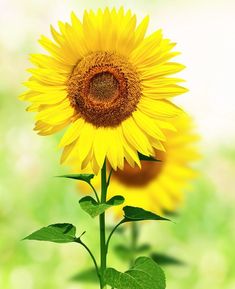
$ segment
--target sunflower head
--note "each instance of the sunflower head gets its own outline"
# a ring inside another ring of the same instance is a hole
[[[103,10],[99,9],[96,13],[92,11],[85,11],[81,22],[73,12],[71,16],[71,23],[58,22],[59,32],[51,26],[52,41],[43,35],[39,41],[49,54],[33,54],[30,58],[35,67],[28,70],[32,75],[25,84],[29,89],[21,95],[21,99],[31,102],[27,110],[37,112],[35,130],[41,135],[49,135],[68,127],[58,145],[63,148],[62,163],[69,163],[76,158],[80,170],[90,166],[94,172],[98,173],[106,157],[115,170],[124,168],[124,159],[132,166],[141,165],[138,156],[138,152],[147,155],[154,155],[155,150],[164,150],[162,143],[166,139],[164,131],[175,129],[170,120],[179,113],[179,109],[167,99],[187,91],[177,84],[181,79],[168,76],[182,70],[184,65],[168,61],[179,53],[171,51],[175,44],[164,38],[159,30],[146,37],[146,33],[149,17],[144,18],[141,23],[137,25],[136,17],[129,9],[126,13],[123,8],[111,10],[107,8]]]

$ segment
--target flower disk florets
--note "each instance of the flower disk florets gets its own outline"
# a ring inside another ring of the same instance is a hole
[[[116,126],[129,117],[135,110],[141,95],[141,91],[138,76],[133,66],[126,58],[115,53],[107,52],[95,52],[82,59],[75,67],[68,82],[68,94],[72,105],[80,116],[81,115],[86,121],[98,127]]]

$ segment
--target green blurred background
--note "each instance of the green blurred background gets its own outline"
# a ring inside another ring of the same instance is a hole
[[[220,289],[235,289],[235,194],[234,190],[235,164],[235,139],[234,60],[235,40],[234,32],[235,6],[234,1],[199,0],[129,1],[73,1],[51,0],[47,1],[13,0],[0,0],[0,76],[0,130],[1,134],[0,149],[0,285],[1,289],[55,289],[97,288],[87,284],[80,284],[69,281],[72,275],[81,270],[91,266],[90,260],[79,245],[61,245],[46,243],[20,241],[33,230],[51,223],[66,222],[77,224],[78,233],[88,230],[83,239],[97,252],[98,244],[95,240],[97,229],[96,220],[91,220],[79,209],[77,196],[73,181],[58,179],[53,177],[67,171],[58,165],[60,152],[56,148],[59,135],[45,138],[37,136],[33,131],[33,115],[25,112],[25,104],[18,101],[17,95],[24,90],[21,84],[28,76],[25,70],[30,67],[27,54],[41,51],[36,40],[42,34],[49,35],[49,23],[56,24],[58,20],[68,20],[72,9],[81,16],[85,8],[95,8],[107,5],[118,7],[123,4],[127,8],[131,8],[140,18],[148,13],[151,18],[149,32],[157,28],[163,28],[166,36],[179,43],[177,47],[183,53],[179,60],[187,65],[187,69],[181,75],[188,80],[189,94],[177,98],[177,103],[181,104],[194,116],[199,132],[202,136],[201,150],[204,157],[199,165],[200,177],[194,184],[193,192],[187,192],[185,202],[180,211],[175,224],[155,223],[142,225],[141,241],[149,240],[157,252],[165,252],[181,259],[187,264],[183,266],[170,266],[165,268],[168,282],[167,289],[203,289],[207,288]],[[125,269],[126,264],[114,254],[110,254],[110,262]],[[126,241],[125,236],[117,235],[113,240],[112,246]]]

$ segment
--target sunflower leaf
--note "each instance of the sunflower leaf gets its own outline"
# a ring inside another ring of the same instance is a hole
[[[107,284],[114,288],[121,289],[165,289],[166,286],[165,281],[165,276],[163,271],[151,258],[145,257],[140,257],[136,259],[133,267],[129,270],[123,273],[111,268],[106,269],[104,277]]]
[[[124,201],[124,197],[118,195],[113,197],[110,200],[105,203],[98,203],[96,200],[89,196],[84,197],[79,201],[81,208],[93,218],[101,214],[111,207],[114,206],[121,205]]]
[[[151,258],[157,263],[160,265],[184,265],[185,263],[177,258],[164,254],[160,253],[153,253],[152,255],[151,253]]]
[[[118,257],[119,257],[123,260],[130,260],[130,259],[132,256],[133,252],[131,251],[129,246],[121,245],[123,244],[119,244],[115,246],[114,245],[114,250]],[[149,244],[145,243],[136,248],[136,253],[140,254],[148,252],[151,248],[151,246]]]
[[[122,223],[134,221],[153,220],[161,220],[170,221],[169,219],[162,217],[152,212],[144,210],[144,209],[137,207],[126,206],[123,208],[124,214],[124,218],[122,222]]]
[[[57,177],[66,178],[73,179],[83,181],[89,183],[90,183],[91,180],[94,176],[94,174],[65,174],[67,175],[62,175]]]
[[[78,273],[71,277],[71,281],[75,282],[90,283],[97,283],[99,280],[97,276],[97,274],[95,268],[91,268],[84,271]]]
[[[139,160],[142,161],[150,161],[157,162],[161,162],[161,160],[157,160],[157,159],[151,156],[147,156],[142,154],[138,152]]]
[[[72,224],[66,223],[59,223],[57,224],[53,224],[46,227],[44,227],[34,232],[28,236],[23,239],[24,240],[29,240],[48,241],[58,243],[65,243],[74,242],[78,241],[75,235],[76,233],[76,228]]]
[[[114,250],[118,257],[120,257],[121,260],[124,260],[129,261],[130,260],[132,256],[132,251],[131,253],[130,247],[120,244],[114,247]]]

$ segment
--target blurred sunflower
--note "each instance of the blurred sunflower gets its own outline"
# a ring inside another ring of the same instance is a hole
[[[100,8],[97,13],[84,11],[83,23],[78,19],[74,13],[71,14],[71,24],[59,22],[59,32],[51,27],[54,42],[43,35],[39,42],[49,53],[48,55],[40,54],[33,54],[30,59],[36,67],[28,70],[33,75],[24,85],[30,89],[21,95],[21,99],[32,102],[27,111],[37,112],[35,130],[41,135],[49,135],[68,127],[60,142],[59,146],[64,148],[61,160],[62,163],[69,163],[71,159],[76,159],[81,169],[86,168],[89,164],[94,172],[98,173],[106,157],[113,169],[124,169],[124,157],[131,166],[135,163],[140,164],[137,152],[147,155],[154,155],[154,150],[164,150],[162,143],[166,139],[162,130],[173,129],[173,125],[169,122],[169,118],[176,116],[179,109],[166,99],[188,91],[177,84],[182,79],[166,77],[169,75],[181,71],[185,66],[174,62],[168,62],[172,58],[180,53],[171,51],[175,44],[163,38],[160,30],[145,38],[149,20],[147,16],[136,28],[136,16],[132,14],[130,10],[125,13],[124,8],[110,10],[106,8],[103,12]]]
[[[190,117],[184,114],[174,120],[177,132],[167,132],[166,152],[156,150],[157,159],[161,162],[156,162],[142,161],[142,169],[136,166],[133,168],[125,161],[124,170],[113,171],[112,178],[108,191],[108,197],[110,198],[115,195],[122,195],[125,199],[124,205],[140,207],[161,214],[165,212],[173,212],[183,200],[184,192],[189,186],[190,181],[198,174],[191,164],[200,158],[196,145],[199,137],[194,131],[193,123]],[[98,190],[100,186],[100,176],[98,175],[93,180],[93,184]],[[118,216],[122,214],[121,206],[113,207],[114,213]],[[88,188],[84,185],[78,184],[80,192],[88,193]]]

